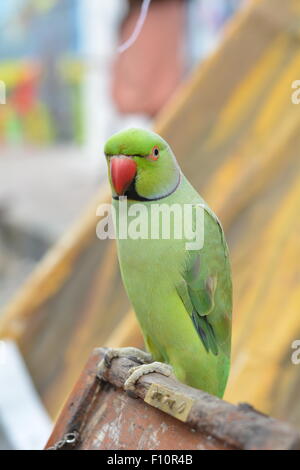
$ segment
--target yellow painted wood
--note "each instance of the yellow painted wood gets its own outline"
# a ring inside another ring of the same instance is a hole
[[[300,275],[300,268],[297,262],[300,254],[299,237],[300,224],[297,215],[300,209],[300,178],[298,174],[282,200],[273,207],[269,207],[272,219],[266,220],[265,226],[259,227],[254,236],[248,236],[248,248],[251,255],[247,259],[248,264],[246,268],[249,288],[239,292],[237,279],[235,289],[235,309],[233,363],[229,385],[227,389],[226,398],[233,402],[244,401],[250,401],[263,411],[277,413],[270,398],[276,391],[276,384],[280,379],[280,368],[282,360],[286,357],[291,359],[292,350],[291,346],[293,341],[299,337],[300,331],[299,315],[296,313],[300,304],[300,293],[298,286]],[[239,272],[244,268],[238,263],[234,265],[240,253],[233,253],[234,272]],[[300,373],[290,360],[286,366],[295,374]]]
[[[48,253],[40,263],[17,294],[13,301],[6,306],[3,313],[0,317],[0,328],[1,336],[5,336],[14,339],[18,339],[26,326],[25,319],[35,314],[33,313],[56,292],[60,289],[66,279],[72,271],[74,261],[80,253],[90,241],[95,233],[95,217],[96,209],[100,201],[106,202],[110,202],[110,191],[107,184],[101,188],[101,189],[82,216]]]

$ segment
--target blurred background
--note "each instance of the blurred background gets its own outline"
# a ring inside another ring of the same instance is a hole
[[[112,133],[129,126],[155,128],[171,143],[185,172],[223,221],[232,253],[237,312],[241,321],[236,323],[234,358],[230,402],[249,400],[264,411],[300,425],[300,409],[295,405],[299,376],[290,366],[291,341],[300,337],[299,302],[294,285],[300,277],[294,262],[295,244],[279,257],[286,240],[279,228],[288,227],[299,208],[297,192],[291,192],[299,150],[296,132],[299,127],[300,108],[290,103],[291,82],[300,78],[299,55],[300,12],[296,0],[289,0],[284,7],[276,0],[151,0],[142,29],[134,42],[127,44],[140,18],[142,0],[11,0],[0,4],[0,82],[5,85],[5,102],[0,107],[0,305],[0,448],[42,448],[52,428],[52,424],[93,347],[97,345],[141,345],[141,339],[120,281],[114,244],[95,241],[95,204],[110,198],[106,188],[106,170],[102,150],[104,142]],[[263,337],[276,319],[284,340],[272,356],[279,339]],[[269,278],[285,259],[284,280]],[[291,306],[275,295],[277,284],[287,293]],[[294,224],[288,232],[294,244]],[[285,199],[287,204],[280,210],[275,211]],[[284,389],[278,392],[278,376]]]
[[[113,133],[124,127],[133,125],[151,127],[153,120],[162,107],[168,102],[180,84],[198,62],[204,59],[220,40],[223,26],[242,2],[238,0],[216,1],[153,1],[139,41],[121,55],[118,51],[118,45],[128,39],[136,23],[140,11],[141,1],[112,0],[106,3],[95,0],[14,0],[0,3],[1,32],[0,55],[0,78],[6,87],[6,104],[0,107],[0,141],[1,149],[0,172],[0,230],[4,232],[0,242],[4,250],[0,262],[0,305],[6,302],[43,253],[77,216],[106,174],[102,152],[103,143]]]

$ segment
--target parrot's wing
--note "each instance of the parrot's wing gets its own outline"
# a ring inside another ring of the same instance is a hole
[[[205,205],[200,204],[204,210],[204,244],[202,249],[186,251],[185,265],[182,272],[182,278],[176,287],[179,295],[207,352],[216,355],[221,351],[229,357],[230,351],[231,321],[231,277],[228,256],[228,250],[221,224],[213,212]]]

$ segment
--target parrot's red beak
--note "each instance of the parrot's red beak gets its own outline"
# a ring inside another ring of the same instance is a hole
[[[112,183],[116,193],[120,196],[125,194],[126,191],[132,182],[136,174],[137,166],[134,160],[129,157],[112,157],[110,163],[110,167]]]

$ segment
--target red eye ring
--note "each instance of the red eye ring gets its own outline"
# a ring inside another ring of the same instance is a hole
[[[158,146],[154,146],[152,150],[152,152],[149,156],[150,159],[155,161],[158,160],[159,156],[159,150]]]

